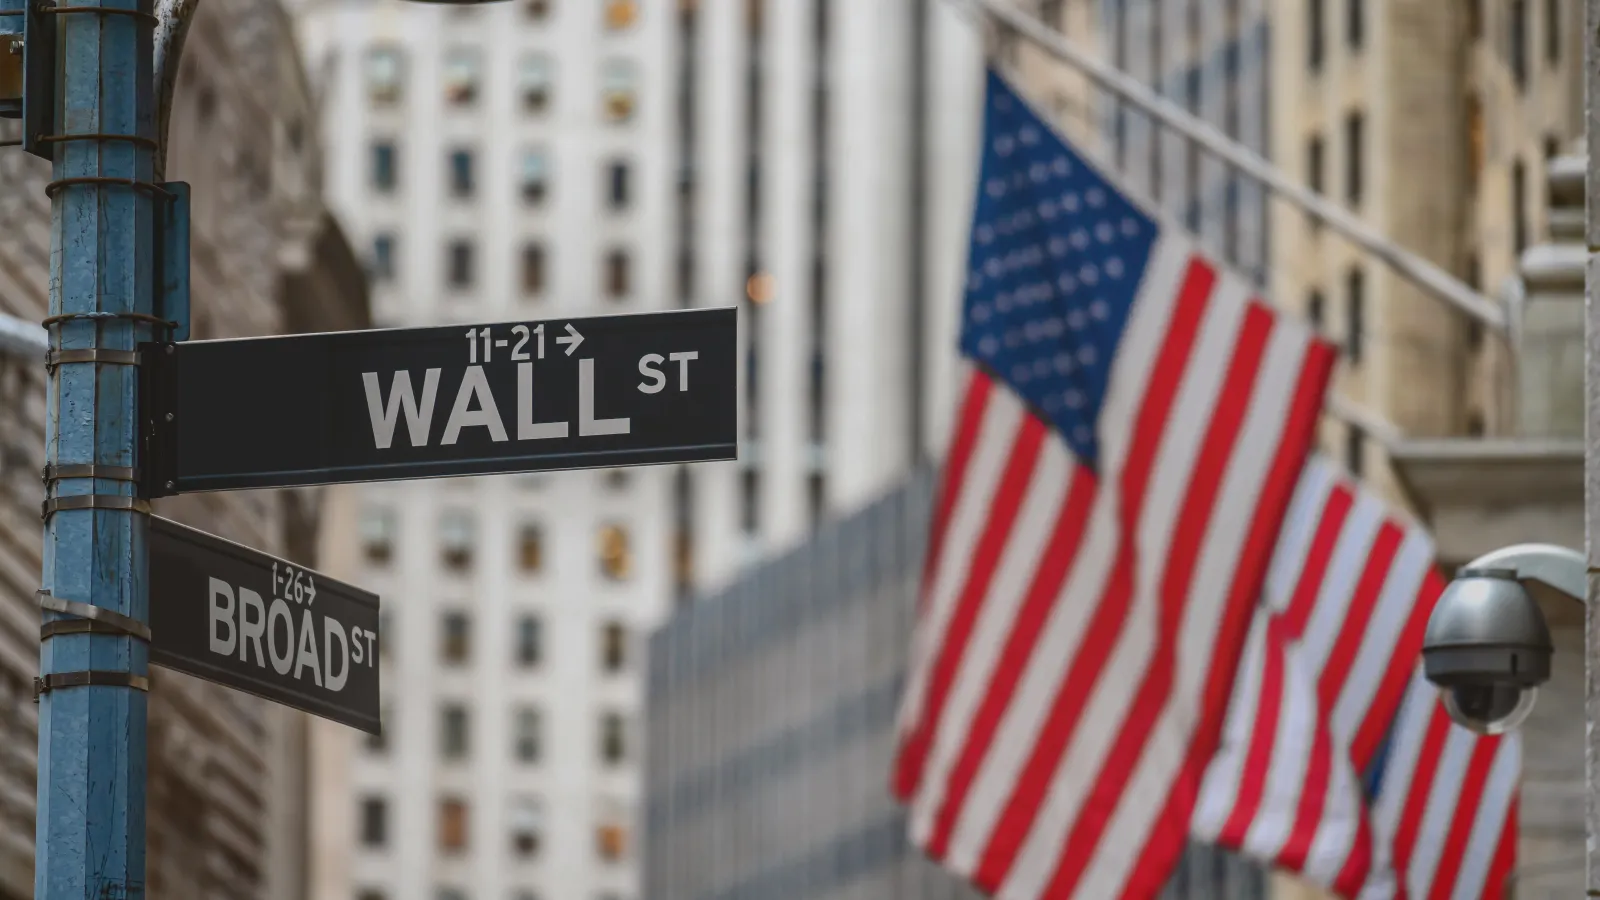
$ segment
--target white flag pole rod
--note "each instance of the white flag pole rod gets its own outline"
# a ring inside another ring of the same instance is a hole
[[[999,0],[953,0],[962,5],[971,4],[1122,99],[1208,151],[1372,254],[1401,275],[1498,333],[1507,335],[1508,321],[1504,309],[1437,266],[1390,241],[1344,209],[1290,179],[1262,157],[1160,95],[1135,78],[1083,52],[1049,26]]]

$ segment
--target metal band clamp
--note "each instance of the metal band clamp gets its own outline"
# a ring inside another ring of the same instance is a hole
[[[98,363],[139,366],[139,357],[137,351],[131,351],[95,348],[83,349],[51,349],[46,355],[46,367],[52,369],[58,365],[74,363]]]
[[[86,13],[129,16],[154,25],[159,24],[159,18],[153,14],[139,10],[125,9],[108,7],[74,6],[59,6],[41,5],[38,12],[50,14],[63,14]]]
[[[42,518],[47,519],[56,512],[73,510],[96,509],[127,511],[148,514],[152,511],[149,502],[143,498],[115,495],[99,495],[92,494],[50,498],[43,503]]]
[[[149,678],[124,671],[87,670],[73,672],[55,673],[34,678],[34,700],[36,704],[43,693],[70,687],[101,686],[124,687],[145,692],[149,691]]]
[[[85,478],[129,482],[136,482],[140,481],[138,470],[132,467],[100,465],[96,464],[73,464],[69,465],[46,465],[43,471],[43,481],[47,484],[56,480]]]
[[[148,625],[104,607],[58,598],[42,590],[36,593],[36,600],[40,609],[76,618],[43,623],[41,627],[41,640],[59,634],[90,633],[112,634],[131,637],[147,643],[151,641],[151,632]]]

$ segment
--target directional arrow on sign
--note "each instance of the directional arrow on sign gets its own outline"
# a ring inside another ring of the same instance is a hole
[[[584,339],[583,335],[577,331],[570,322],[565,326],[569,336],[555,338],[555,342],[560,345],[566,345],[566,355],[571,356],[574,351],[583,343]]]

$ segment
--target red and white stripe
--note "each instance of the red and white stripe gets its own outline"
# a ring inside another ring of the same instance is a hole
[[[1383,896],[1395,880],[1390,870],[1394,832],[1376,810],[1371,818],[1359,783],[1405,700],[1415,710],[1438,705],[1424,682],[1417,697],[1416,674],[1426,620],[1445,582],[1434,567],[1433,543],[1424,530],[1391,513],[1382,500],[1342,475],[1334,464],[1314,457],[1307,465],[1289,510],[1267,582],[1266,605],[1257,614],[1241,676],[1235,684],[1223,740],[1207,773],[1192,821],[1193,835],[1292,871],[1343,896]],[[1398,770],[1392,756],[1379,800],[1403,805],[1418,802],[1399,798],[1428,794],[1430,784],[1411,782],[1412,769]],[[1478,776],[1445,780],[1470,794]],[[1394,740],[1398,754],[1406,731],[1404,719]],[[1461,729],[1448,729],[1470,743],[1477,737]],[[1480,894],[1486,869],[1477,873]],[[1509,786],[1514,794],[1515,761]]]
[[[1245,282],[1212,269],[1181,237],[1162,236],[1153,253],[1115,359],[1099,424],[1098,472],[1078,464],[1063,441],[1000,383],[974,372],[960,411],[935,520],[909,681],[901,711],[894,791],[911,805],[912,837],[930,855],[1004,899],[1155,897],[1181,851],[1200,779],[1216,745],[1240,652],[1285,508],[1300,472],[1332,362],[1332,351],[1300,323],[1279,318],[1249,295]]]

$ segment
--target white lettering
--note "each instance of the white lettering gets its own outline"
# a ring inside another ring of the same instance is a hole
[[[444,446],[456,444],[462,427],[487,427],[494,442],[508,441],[507,433],[499,414],[482,366],[469,366],[465,374],[441,442]],[[475,399],[478,405],[476,411],[470,408]]]
[[[414,395],[409,370],[395,373],[388,401],[383,401],[377,373],[363,373],[364,386],[375,443],[378,449],[390,449],[400,411],[404,410],[412,446],[417,447],[427,446],[441,369],[428,369],[425,374],[422,400],[420,407]]]
[[[533,364],[530,362],[518,364],[518,440],[563,439],[569,436],[569,423],[564,421],[558,422],[537,423],[533,422]]]
[[[266,629],[267,615],[265,604],[259,594],[247,588],[239,588],[240,612],[239,660],[249,663],[248,647],[254,646],[257,665],[266,668],[267,658],[263,650],[262,641]],[[253,619],[249,614],[253,608],[255,615]]]
[[[233,653],[237,640],[237,629],[234,623],[235,601],[232,590],[228,584],[212,576],[209,580],[210,592],[210,613],[209,648],[212,653],[228,656]],[[218,638],[218,624],[226,626],[227,639]],[[225,600],[225,604],[218,601]]]
[[[367,653],[366,664],[371,667],[376,665],[378,656],[374,644],[378,637],[378,633],[370,630],[366,630],[363,635],[367,643]]]
[[[322,678],[317,648],[315,629],[311,611],[307,608],[303,613],[300,634],[298,653],[294,670],[294,677],[298,680],[301,676],[302,669],[310,668],[314,682],[321,688]]]
[[[266,631],[267,643],[273,669],[282,675],[288,675],[294,663],[296,644],[295,630],[291,612],[287,604],[281,599],[274,599],[268,611],[268,618]],[[284,625],[283,654],[279,656],[278,629],[277,624],[280,616]]]
[[[324,685],[329,691],[340,692],[346,684],[350,668],[349,647],[343,625],[329,616],[324,618],[324,659],[326,667],[326,681]],[[340,662],[339,671],[335,674],[335,654],[334,649],[335,637],[339,646],[338,658]]]
[[[690,361],[699,359],[699,355],[697,351],[670,353],[670,359],[679,363],[679,391],[685,393],[688,389],[688,365]]]
[[[658,367],[664,362],[664,358],[659,354],[652,353],[642,357],[639,363],[639,370],[640,374],[653,379],[653,384],[639,383],[638,390],[644,393],[653,394],[659,393],[665,386],[666,382],[665,376]]]
[[[594,392],[595,388],[594,359],[580,359],[579,387],[580,419],[580,436],[595,436],[625,434],[630,433],[630,419],[626,417],[607,419],[596,419],[594,413]]]
[[[358,627],[350,629],[351,649],[351,656],[352,662],[358,664],[363,662],[364,647],[361,641],[363,630]]]

